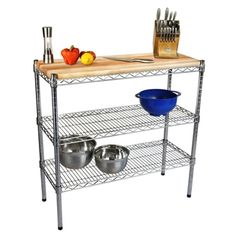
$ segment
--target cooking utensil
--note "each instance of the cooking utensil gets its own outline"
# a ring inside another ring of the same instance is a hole
[[[161,23],[160,36],[160,41],[164,41],[164,33],[163,20]]]
[[[157,9],[156,20],[159,21],[160,19],[161,13],[161,9],[159,8]]]
[[[141,58],[124,58],[108,57],[103,57],[110,60],[120,61],[127,62],[133,62],[148,63],[154,63],[154,60],[153,59]]]
[[[173,24],[171,27],[171,41],[173,42],[175,39],[175,29]]]
[[[176,26],[174,26],[174,36],[175,40],[177,36],[177,31],[178,31]]]
[[[167,42],[168,29],[166,25],[164,27],[164,42]]]
[[[173,13],[171,12],[170,11],[169,20],[172,20],[172,17]]]
[[[166,41],[169,42],[170,42],[170,27],[167,27],[167,34],[166,39],[167,37]]]
[[[162,89],[147,89],[149,90],[144,90],[137,94],[135,96],[140,99],[140,103],[144,110],[146,110],[150,115],[154,116],[167,115],[167,113],[171,111],[176,105],[177,101],[177,97],[181,95],[181,93],[180,92]]]
[[[176,10],[173,15],[173,19],[172,19],[174,22],[177,14]]]
[[[159,26],[159,30],[160,40],[163,41],[163,21],[161,20],[159,24],[160,28]],[[154,36],[155,38],[155,35]]]
[[[171,40],[171,28],[169,26],[167,29],[167,41],[170,42]]]
[[[129,154],[129,150],[125,147],[116,145],[110,145],[112,144],[108,145],[101,146],[95,149],[94,154],[96,164],[99,169],[103,172],[110,174],[118,173],[124,169],[127,163]]]
[[[156,20],[156,27],[158,33],[160,21],[161,12],[161,9],[159,8],[157,9]]]
[[[82,168],[89,164],[92,159],[93,155],[93,152],[96,145],[96,141],[93,139],[89,137],[85,136],[81,137],[71,136],[72,137],[65,138],[61,140],[59,148],[59,155],[61,164],[67,168],[76,169]]]
[[[164,34],[163,32],[164,35],[163,40],[165,43],[167,40],[167,28],[168,27],[164,26],[163,30]]]
[[[168,18],[169,12],[169,8],[167,7],[165,11],[165,15],[164,19],[167,20]]]

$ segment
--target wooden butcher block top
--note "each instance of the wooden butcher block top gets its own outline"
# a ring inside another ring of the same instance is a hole
[[[111,56],[109,57],[124,58],[145,58],[152,59],[156,62],[152,63],[128,62],[110,60],[103,57],[97,57],[97,58],[92,65],[84,65],[79,61],[73,65],[69,65],[65,64],[63,60],[55,60],[55,62],[51,64],[44,64],[43,61],[37,61],[37,69],[44,74],[49,78],[50,78],[52,74],[57,74],[57,77],[59,80],[64,79],[83,78],[81,77],[97,76],[117,74],[147,71],[151,71],[163,69],[168,69],[186,67],[198,67],[201,61],[181,54],[179,54],[179,57],[175,59],[169,59],[153,58],[153,54],[149,53],[145,54],[137,54],[121,55]]]

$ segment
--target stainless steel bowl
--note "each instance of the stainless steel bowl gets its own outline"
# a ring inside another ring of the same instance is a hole
[[[86,136],[82,137],[76,137],[72,136],[68,138],[66,138],[61,140],[59,149],[60,163],[67,168],[76,169],[82,168],[89,164],[90,161],[92,160],[93,154],[94,149],[96,145],[96,141],[95,140],[91,138]]]
[[[95,160],[97,167],[103,172],[110,174],[118,173],[124,169],[127,163],[129,154],[129,150],[125,147],[116,145],[106,145],[96,148],[94,152]]]

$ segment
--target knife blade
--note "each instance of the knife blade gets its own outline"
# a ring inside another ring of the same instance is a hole
[[[154,63],[154,60],[153,59],[141,58],[123,58],[107,57],[103,57],[110,60],[118,61],[129,62],[133,62],[148,63]]]

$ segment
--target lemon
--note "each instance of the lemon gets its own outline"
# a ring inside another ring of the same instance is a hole
[[[93,55],[89,53],[84,53],[81,57],[80,59],[82,64],[87,65],[89,65],[93,63],[94,59]]]

